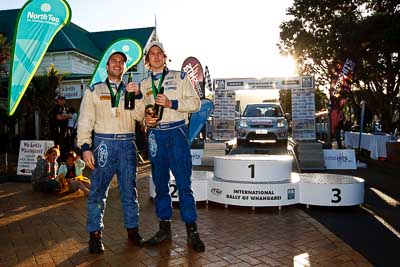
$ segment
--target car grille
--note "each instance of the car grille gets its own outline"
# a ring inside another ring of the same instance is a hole
[[[251,125],[252,128],[262,128],[260,129],[269,128],[273,128],[273,125]]]
[[[261,134],[249,133],[247,137],[248,140],[277,140],[276,136],[274,135],[276,134],[271,133],[265,134]]]

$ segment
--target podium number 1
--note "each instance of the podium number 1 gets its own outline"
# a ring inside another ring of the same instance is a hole
[[[255,165],[253,164],[252,164],[247,167],[251,169],[251,177],[249,178],[254,178],[255,174]]]

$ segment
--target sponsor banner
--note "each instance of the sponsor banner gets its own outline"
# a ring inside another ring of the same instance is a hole
[[[342,68],[337,81],[336,82],[334,90],[332,94],[335,96],[339,96],[338,95],[342,90],[346,92],[350,91],[351,84],[353,80],[352,78],[355,65],[355,62],[350,59],[347,58]]]
[[[138,64],[141,59],[143,55],[143,50],[139,42],[133,39],[129,38],[123,38],[115,41],[106,49],[101,58],[101,59],[97,65],[95,71],[89,84],[91,86],[96,83],[100,82],[104,82],[106,80],[107,76],[106,64],[110,55],[116,51],[123,52],[127,56],[126,69],[127,70],[133,66]]]
[[[215,88],[214,99],[215,109],[213,114],[214,118],[213,138],[217,140],[228,140],[234,138],[235,125],[223,120],[235,120],[235,108],[236,104],[235,99],[235,90],[242,90],[273,89],[277,90],[282,89],[292,89],[292,115],[294,126],[293,135],[296,140],[315,140],[315,120],[314,116],[315,112],[314,91],[314,76],[299,76],[297,77],[281,77],[260,79],[246,78],[240,78],[214,79],[214,90]]]
[[[191,149],[191,155],[192,161],[192,165],[196,166],[200,166],[202,165],[203,151],[205,150],[201,149]]]
[[[56,35],[65,25],[69,23],[71,16],[71,10],[67,2],[63,0],[29,0],[23,7],[18,14],[17,23],[15,27],[14,37],[12,45],[12,49],[9,84],[8,105],[8,112],[10,116],[13,115],[27,88],[42,60],[50,44]]]
[[[204,75],[202,66],[199,61],[199,60],[194,57],[189,57],[183,62],[182,67],[182,71],[186,72],[188,76],[200,99],[204,99],[205,97],[204,80]]]
[[[299,182],[277,183],[278,184],[270,183],[265,183],[251,184],[227,182],[215,178],[209,181],[208,192],[208,200],[219,203],[231,205],[256,207],[263,206],[279,206],[295,204],[299,202]]]
[[[315,93],[313,88],[309,88],[307,89],[293,89],[292,92],[292,135],[295,140],[315,140],[315,104],[314,95]]]
[[[39,156],[44,156],[45,152],[49,149],[54,146],[54,142],[49,140],[38,141],[34,140],[21,140],[20,145],[18,160],[17,171],[17,175],[32,175],[32,171],[35,169],[37,162]]]
[[[262,79],[244,78],[214,79],[214,88],[224,90],[243,90],[266,89],[289,89],[310,88],[314,87],[314,76],[299,76],[297,77],[288,77],[282,78],[278,77],[266,78]]]
[[[86,85],[79,82],[76,82],[72,83],[62,83],[61,88],[61,95],[65,97],[67,99],[81,99],[83,96],[84,91],[86,87]]]
[[[213,86],[215,90],[225,90],[226,86],[225,85],[226,81],[223,79],[214,79],[213,84],[214,82],[214,86]]]
[[[349,206],[363,204],[364,194],[364,180],[356,177],[343,175],[329,174],[314,174],[310,173],[304,174],[297,174],[293,173],[290,181],[277,183],[256,183],[236,182],[215,178],[212,172],[204,171],[193,171],[191,179],[195,201],[209,201],[229,205],[256,207],[280,206],[296,204],[304,204],[326,206]],[[170,174],[171,178],[170,183],[170,193],[173,201],[179,201],[178,192],[175,180],[171,172]],[[155,198],[155,187],[151,178],[149,180],[149,193],[151,197]]]
[[[326,169],[351,169],[353,170],[357,169],[356,162],[355,151],[352,149],[324,149],[323,152],[324,156],[324,160]]]
[[[218,87],[214,92],[214,102],[215,108],[213,114],[213,138],[216,140],[230,140],[234,138],[235,124],[235,91],[229,90],[220,89],[221,85],[225,87],[225,82],[219,82]]]

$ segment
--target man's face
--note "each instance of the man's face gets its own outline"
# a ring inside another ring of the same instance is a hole
[[[154,47],[151,47],[148,53],[148,56],[149,64],[153,72],[159,72],[163,71],[164,67],[165,60],[165,56],[162,50],[157,46],[152,46]]]
[[[119,54],[115,54],[110,57],[106,66],[107,71],[110,76],[115,77],[121,77],[125,70],[125,60],[123,56]]]
[[[64,106],[65,104],[65,98],[59,98],[58,97],[57,102],[60,106]]]

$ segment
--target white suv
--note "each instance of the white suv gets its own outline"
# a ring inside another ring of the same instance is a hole
[[[280,104],[278,103],[270,103],[248,104],[245,109],[240,119],[237,129],[237,144],[242,145],[247,143],[251,140],[261,140],[270,141],[272,140],[283,146],[287,146],[288,134],[288,124]]]

